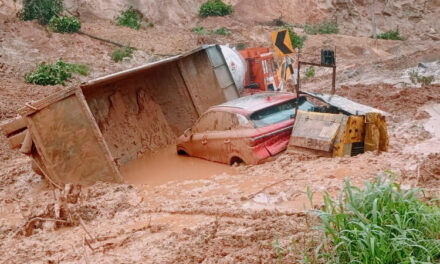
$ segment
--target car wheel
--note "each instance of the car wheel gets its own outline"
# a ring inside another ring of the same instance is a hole
[[[232,157],[230,161],[230,165],[238,164],[242,164],[245,162],[239,157],[236,156]]]
[[[178,155],[189,156],[190,156],[186,151],[182,149],[178,149],[177,152]]]

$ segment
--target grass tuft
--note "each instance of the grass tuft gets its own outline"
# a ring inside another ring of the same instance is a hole
[[[280,30],[288,30],[289,35],[293,48],[295,48],[302,49],[304,45],[305,39],[306,41],[307,36],[300,36],[295,33],[292,26],[288,24],[285,24],[284,27],[280,28]]]
[[[395,29],[397,30],[393,30],[387,31],[383,33],[377,35],[377,39],[394,40],[403,40],[403,39],[400,35],[399,29]]]
[[[223,2],[224,1],[218,0],[208,0],[208,1],[202,4],[200,8],[199,13],[200,17],[205,18],[209,16],[224,16],[232,14],[233,10],[233,9],[232,5],[228,5]]]
[[[226,36],[230,35],[230,33],[227,28],[223,27],[221,27],[217,29],[211,30],[207,30],[202,26],[198,27],[196,27],[192,29],[192,31],[200,35],[211,34],[215,34],[219,35]]]
[[[374,183],[367,182],[364,191],[351,185],[347,178],[338,202],[333,201],[327,193],[324,197],[324,209],[317,212],[322,224],[316,227],[323,232],[326,239],[317,248],[314,258],[329,263],[381,263],[385,264],[400,263],[431,263],[439,261],[440,253],[440,207],[432,206],[420,200],[420,192],[416,189],[404,190],[392,180],[378,176]],[[342,198],[344,193],[345,199]]]
[[[213,30],[212,33],[215,34],[225,36],[230,35],[230,32],[224,27],[220,27],[220,28]]]
[[[421,84],[424,88],[424,86],[428,86],[434,81],[434,77],[433,75],[427,76],[420,75],[416,70],[413,70],[409,72],[410,79],[413,85],[414,84]]]
[[[57,17],[59,16],[55,16],[50,19],[49,24],[50,29],[51,29],[56,32],[63,33],[72,33],[77,32],[81,28],[81,24],[78,18],[74,17],[64,16]]]
[[[198,27],[196,27],[192,29],[192,31],[200,35],[202,35],[206,34],[206,32],[205,28],[202,26]]]
[[[311,66],[307,68],[305,72],[305,78],[308,79],[313,78],[315,75],[315,67],[313,66]]]
[[[72,73],[77,73],[81,75],[87,75],[88,69],[86,65],[80,64],[67,63],[60,59],[58,61],[52,64],[47,64],[43,63],[35,70],[25,75],[26,82],[34,84],[43,85],[53,85],[60,84],[65,85],[66,80],[72,77]]]
[[[133,56],[133,48],[129,47],[125,47],[118,49],[112,52],[111,57],[113,61],[117,62],[121,61],[125,58],[132,58]]]
[[[130,6],[130,7],[123,11],[122,11],[120,15],[116,18],[118,27],[119,26],[125,26],[134,29],[138,30],[140,27],[140,22],[141,18],[137,11],[133,9],[134,8]]]
[[[236,46],[236,48],[238,51],[246,49],[246,44],[244,43],[238,43]]]
[[[312,25],[308,23],[304,26],[304,32],[307,34],[313,35],[322,34],[338,34],[339,32],[338,24],[336,22],[330,21],[323,21],[319,23],[318,24]]]

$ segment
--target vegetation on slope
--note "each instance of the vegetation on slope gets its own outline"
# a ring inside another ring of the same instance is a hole
[[[60,59],[58,61],[52,64],[48,64],[42,63],[37,69],[25,75],[26,82],[41,85],[54,85],[58,84],[65,85],[66,80],[72,77],[72,73],[77,73],[83,75],[87,75],[88,67],[82,64],[67,63]]]
[[[403,40],[403,39],[400,35],[399,29],[395,29],[397,30],[390,30],[383,33],[377,35],[376,37],[377,39],[394,40]]]
[[[307,34],[313,35],[322,34],[335,34],[339,33],[338,23],[331,21],[323,21],[319,23],[314,25],[307,23],[304,27],[304,32]]]
[[[111,55],[113,61],[117,62],[121,61],[125,58],[132,58],[133,56],[133,48],[129,47],[125,47],[118,49],[114,51]]]
[[[302,49],[304,45],[305,39],[306,41],[307,36],[300,36],[295,33],[292,26],[288,24],[284,24],[284,29],[288,30],[289,36],[293,47],[295,48]]]
[[[66,16],[55,16],[50,19],[49,24],[50,29],[51,29],[56,32],[63,33],[72,33],[77,32],[81,28],[81,24],[78,18],[74,17]]]
[[[224,1],[218,0],[208,0],[208,1],[202,4],[200,8],[199,13],[200,17],[205,18],[209,16],[224,16],[232,14],[233,10],[233,9],[232,5],[228,5],[223,2]]]
[[[119,26],[125,26],[134,29],[138,30],[140,27],[140,22],[141,18],[139,14],[131,6],[126,9],[122,11],[118,17],[116,18],[118,27]]]
[[[25,21],[37,19],[40,24],[44,25],[48,24],[51,19],[55,16],[58,16],[63,10],[63,0],[24,0],[23,4],[23,8],[19,15],[20,18]]]

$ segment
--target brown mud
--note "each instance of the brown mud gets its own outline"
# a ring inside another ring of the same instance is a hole
[[[166,147],[144,155],[139,159],[132,161],[121,167],[121,173],[127,183],[152,186],[152,187],[173,182],[182,182],[188,180],[197,180],[208,179],[216,175],[227,174],[231,175],[236,174],[235,169],[230,166],[197,158],[194,158],[177,154],[175,145],[170,145]]]

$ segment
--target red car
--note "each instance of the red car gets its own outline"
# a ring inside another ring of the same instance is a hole
[[[177,139],[177,152],[181,155],[188,155],[222,163],[231,164],[236,163],[257,164],[269,157],[273,156],[287,148],[294,122],[293,118],[297,101],[295,93],[287,93],[273,92],[271,93],[261,93],[239,98],[210,108],[199,118],[193,127],[187,130]],[[301,95],[299,99],[299,109],[307,111],[313,109],[314,105]]]

